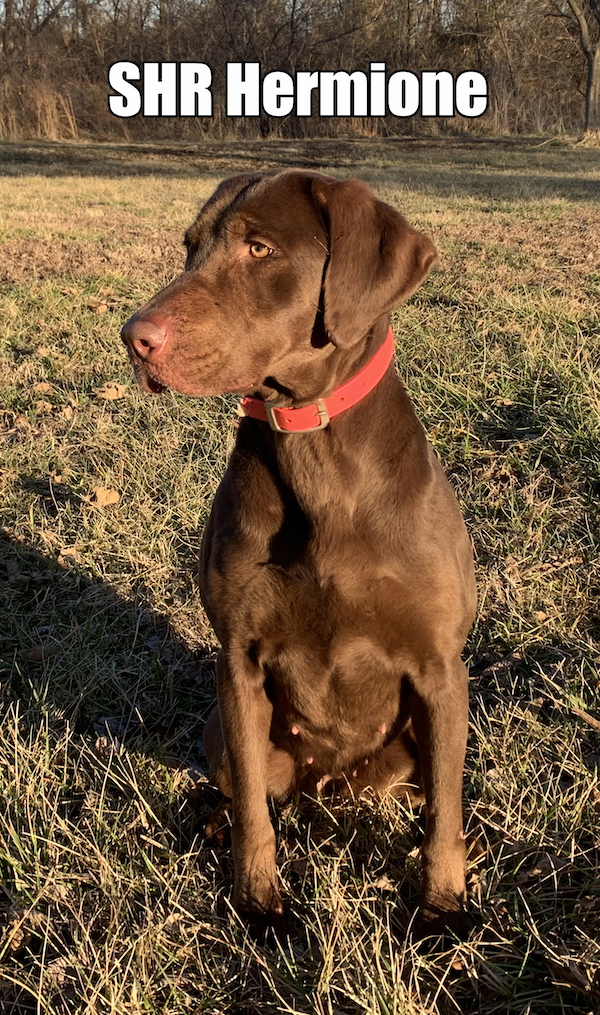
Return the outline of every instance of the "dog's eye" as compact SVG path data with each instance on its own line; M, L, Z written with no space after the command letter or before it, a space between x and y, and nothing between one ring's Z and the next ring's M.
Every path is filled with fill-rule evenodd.
M268 256L273 253L273 249L264 244L259 242L251 243L249 250L252 257L260 259Z

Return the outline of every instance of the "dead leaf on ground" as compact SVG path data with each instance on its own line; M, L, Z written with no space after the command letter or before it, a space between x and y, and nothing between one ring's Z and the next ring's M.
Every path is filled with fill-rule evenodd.
M95 393L98 398L104 400L116 400L125 397L128 391L128 386L116 382L108 382L95 390Z
M30 930L26 925L27 915L21 911L15 906L10 905L4 912L0 912L0 942L3 949L14 955L22 951L29 943L31 939L31 934Z
M589 992L591 988L588 978L581 970L572 958L565 956L564 962L558 961L546 954L544 958L553 975L554 980L558 985L565 984L586 992Z
M523 663L523 657L519 652L515 652L494 663L487 667L479 674L479 679L494 676L499 676L511 671Z
M95 487L93 491L94 498L93 503L97 506L101 508L118 503L120 499L120 495L118 491L114 489L101 487Z
M51 355L51 351L50 348L44 345L41 345L36 348L36 354L41 357L47 357Z
M37 382L33 387L33 391L41 394L45 393L49 393L53 391L53 387L50 383L45 381Z
M60 957L55 959L46 966L46 978L52 983L58 985L65 983L67 971L69 970L69 966L67 960Z
M544 879L564 873L565 870L571 866L571 861L567 858L553 854L545 853L538 861L534 867L527 871L523 871L515 876L515 883L521 885L537 879Z
M296 874L301 877L305 876L308 869L308 857L302 857L291 861L290 866L290 870Z
M109 308L106 303L98 303L93 309L96 314L103 314L107 312Z
M48 644L44 645L40 645L33 648L26 653L26 657L29 662L36 663L45 661L46 659L55 655L59 652L59 646L55 644L51 645Z
M540 696L532 701L526 703L523 708L524 712L534 717L534 718L538 716L540 712L543 705L543 700Z
M35 404L35 408L36 412L40 414L45 414L53 412L53 405L46 401L42 400L38 400Z
M61 549L58 558L58 563L64 566L72 566L76 563L82 560L76 547L70 547L66 546Z

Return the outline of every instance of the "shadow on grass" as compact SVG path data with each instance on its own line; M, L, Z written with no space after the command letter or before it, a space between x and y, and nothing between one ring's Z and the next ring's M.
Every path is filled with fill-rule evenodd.
M0 664L4 695L24 697L48 713L76 725L77 732L92 732L106 718L117 728L138 729L139 735L165 737L165 731L184 717L193 722L196 741L215 694L213 645L192 653L171 629L167 619L146 608L142 586L136 602L126 602L107 584L84 575L67 549L59 561L41 555L36 549L0 535L0 601L4 618ZM66 503L74 494L65 486L43 480L23 478L23 488L34 489L50 507Z
M240 172L292 167L357 175L373 183L384 182L434 196L533 200L558 196L573 200L589 200L600 195L600 180L585 175L585 171L597 171L598 155L594 149L577 149L555 141L550 148L541 147L538 139L458 139L366 139L334 140L325 139L211 142L160 144L31 141L27 142L0 142L0 175L9 176L171 176L175 178L220 178Z
M213 645L192 654L163 617L147 609L141 592L137 602L126 602L104 582L92 580L67 560L60 563L26 545L0 538L0 601L5 619L0 644L1 707L5 716L20 701L20 729L25 742L44 724L58 731L68 722L83 749L116 755L126 746L143 781L144 757L161 759L167 769L189 765L198 773L202 727L214 700ZM300 949L306 982L301 989L307 998L328 959L309 917L312 907L320 912L321 885L310 874L311 850L319 849L325 880L340 874L348 882L346 907L355 893L360 937L369 940L374 932L373 920L385 918L390 896L364 909L359 884L372 882L374 865L381 864L389 883L398 885L394 932L399 948L418 899L419 875L415 860L406 858L420 830L407 816L405 833L393 835L386 810L361 801L337 806L304 800L296 806L293 819L272 815L283 848L287 882L295 897L287 928L294 950ZM438 1001L438 1011L494 1011L494 983L500 983L507 1011L521 1011L527 997L534 1004L539 981L549 974L543 951L529 950L518 922L532 910L544 916L544 937L574 939L583 918L576 909L591 891L590 870L570 864L568 877L554 873L555 890L532 879L528 903L521 902L524 864L535 865L537 844L525 841L507 844L483 808L474 818L474 831L485 836L490 852L487 859L490 881L485 885L478 922L489 921L489 943L445 975L447 1002ZM199 823L217 799L193 793L167 804L167 784L148 790L142 782L155 821L148 830L150 841L168 839L173 856L199 847ZM486 722L492 704L532 694L530 667L535 659L504 663L493 650L473 660L473 723ZM217 899L203 903L201 936L211 924L239 937L225 900L233 880L230 854L215 859L211 849L200 849L193 861L202 874L210 865L219 872ZM224 976L232 977L255 960L222 938L217 946L210 930L207 939ZM439 990L440 968L423 966L407 951L402 976L408 989L418 974L422 995ZM86 792L72 793L66 784L61 804L66 820L86 833L81 821ZM589 997L564 986L555 993L555 1003L581 1015L589 1010ZM280 1011L265 1001L262 986L257 1009L241 999L222 1011ZM266 950L259 961L279 977L279 998L288 996L281 972ZM336 1010L351 1015L365 1010L340 992ZM560 716L548 700L540 711L540 723L551 726ZM483 775L471 772L469 810L478 806L472 792L481 790ZM288 1000L298 1012L313 1012L298 1000L298 982L290 986ZM35 962L61 958L54 944L41 959L36 951ZM37 1010L16 992L17 1011ZM127 796L127 791L108 780L108 794ZM145 894L137 885L139 916L143 920ZM556 924L548 927L548 889ZM18 896L18 885L6 880L9 896ZM157 893L157 881L150 873L148 891ZM473 973L481 978L477 993L473 994ZM512 911L497 900L510 896ZM157 895L154 906L171 904ZM590 830L588 848L594 852L593 834ZM545 1004L553 990L544 986Z

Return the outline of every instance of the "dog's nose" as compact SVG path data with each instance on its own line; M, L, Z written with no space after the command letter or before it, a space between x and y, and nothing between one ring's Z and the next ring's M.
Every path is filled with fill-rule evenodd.
M168 339L168 330L165 322L160 320L133 316L123 327L121 333L122 340L133 349L138 357L143 360L149 360L156 359Z

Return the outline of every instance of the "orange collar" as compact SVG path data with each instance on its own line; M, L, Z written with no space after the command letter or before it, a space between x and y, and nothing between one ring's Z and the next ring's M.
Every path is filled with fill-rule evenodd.
M302 433L324 429L332 418L356 404L378 384L385 374L393 358L394 346L394 335L390 326L383 344L364 367L348 381L333 391L329 397L299 408L287 407L274 402L251 397L244 397L239 404L243 414L264 422L268 422L273 430L283 433Z

